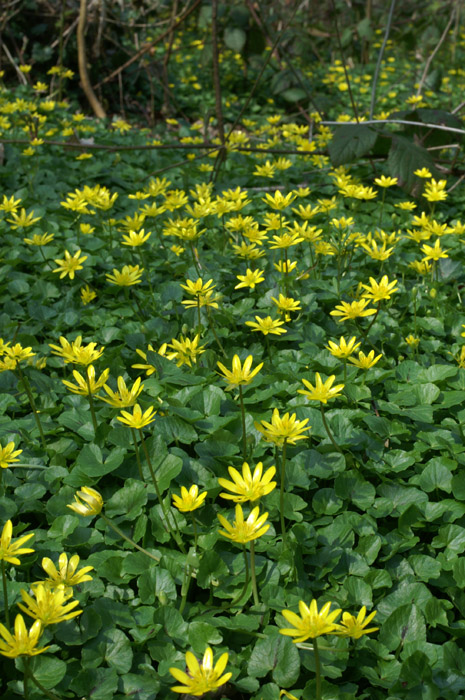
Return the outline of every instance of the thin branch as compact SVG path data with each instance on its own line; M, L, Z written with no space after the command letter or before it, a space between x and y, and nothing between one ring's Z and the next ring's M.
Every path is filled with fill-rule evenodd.
M78 58L79 72L83 90L95 114L99 118L105 118L106 114L100 102L94 92L90 83L87 70L87 66L85 40L85 35L87 0L80 0L79 19L77 29L77 36Z
M375 105L377 84L382 60L384 52L390 32L396 0L391 0L391 4L390 8L383 41L379 52L374 74L371 95L369 118L373 120L373 116Z
M419 84L416 94L418 96L420 95L430 66L432 62L439 50L441 46L446 38L455 16L455 6L452 10L451 15L444 31L440 38L438 43L430 56L427 61L422 75Z
M335 121L325 121L319 122L323 125L327 126L338 125L336 126L348 125L354 125L361 124L366 125L389 124L400 124L404 125L417 126L465 135L465 130L436 124L426 123L414 121L395 119L390 119L380 120L372 119L370 120L364 120L363 122L357 121L349 121L345 122Z

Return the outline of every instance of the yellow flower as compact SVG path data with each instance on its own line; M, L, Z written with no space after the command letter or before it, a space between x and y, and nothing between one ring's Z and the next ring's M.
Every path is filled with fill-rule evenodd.
M136 404L133 408L133 412L132 414L126 411L121 411L121 416L117 416L117 420L132 428L141 429L154 421L154 417L157 412L153 407L150 407L143 413L140 404Z
M432 177L432 175L428 168L424 167L423 168L415 170L414 173L417 177L428 179Z
M212 290L217 286L212 284L213 280L211 279L204 283L202 278L198 278L195 283L189 279L186 280L186 284L181 284L179 285L191 295L197 297L204 295Z
M344 384L340 384L333 387L333 384L335 379L335 375L331 375L323 384L320 374L316 371L315 378L316 382L314 387L308 380L304 379L302 381L309 391L303 390L298 390L298 393L305 395L310 400L315 400L320 402L326 404L328 400L337 397L344 387Z
M263 462L258 462L252 474L248 463L244 462L242 466L242 474L236 469L230 466L227 468L232 481L219 477L218 482L221 487L230 491L232 493L220 493L221 497L231 500L237 503L242 503L248 501L255 501L271 492L276 486L276 482L271 480L276 472L275 466L270 467L263 475Z
M265 336L269 334L279 335L288 332L284 329L280 327L284 325L284 321L277 320L273 320L270 316L263 318L255 315L256 322L250 321L246 321L245 324L252 328L254 332L258 331L262 332Z
M424 259L419 261L414 261L408 264L408 265L418 273L422 275L426 275L430 273L432 268L431 263L427 262L429 261Z
M282 274L290 274L297 266L297 261L293 261L287 260L283 262L281 259L278 263L274 263L274 266L277 271Z
M297 440L307 439L308 436L301 434L312 427L307 425L309 419L300 420L296 419L296 414L292 414L286 413L281 417L277 408L274 408L272 416L271 423L262 420L261 424L257 422L254 423L256 429L261 432L265 440L273 443L278 446L282 446L286 442L294 446Z
M28 594L24 589L20 591L23 603L18 603L18 607L28 615L37 620L39 620L44 627L51 624L56 624L73 618L81 614L83 610L74 610L80 603L76 600L66 604L65 603L72 594L67 593L63 587L55 589L49 589L43 582L35 585L33 590L34 598Z
M412 334L409 334L405 339L406 343L411 347L415 347L419 344L420 340L420 338L416 337Z
M118 286L130 286L141 283L141 277L144 269L137 265L133 266L125 265L120 272L116 269L113 269L113 274L106 273L106 277L109 282Z
M370 285L362 284L361 287L368 291L363 294L363 298L376 302L387 299L390 299L392 293L398 291L397 286L397 279L390 282L388 280L388 276L384 275L379 283L374 280L374 278L370 277Z
M151 232L145 234L145 230L142 229L138 232L131 230L128 233L123 235L123 239L122 244L128 246L136 247L140 246L150 238Z
M269 242L271 249L287 249L292 246L296 245L304 240L297 232L293 231L289 231L278 235L273 235L273 240Z
M266 161L264 165L257 165L252 175L259 176L273 178L275 174L276 170L276 166L271 163L270 161Z
M213 664L213 653L210 647L206 648L201 665L192 652L188 651L185 656L188 673L172 666L169 671L174 678L184 685L174 686L170 689L175 692L196 696L200 696L210 691L215 691L229 680L232 674L229 672L222 675L226 667L228 659L228 653L223 653L214 666Z
M73 256L67 251L65 251L65 259L56 259L54 260L58 267L51 272L56 273L60 273L60 280L68 275L72 281L75 276L76 271L83 269L81 263L85 261L88 256L84 256L80 257L82 250L78 250Z
M14 196L12 196L8 199L6 195L3 195L3 199L0 205L0 211L4 211L8 213L16 213L19 206L23 201L20 199L15 200Z
M374 183L381 187L387 188L397 184L398 182L398 178L396 177L387 177L383 175L381 177L377 178L375 178Z
M423 261L433 260L436 261L442 258L446 258L450 257L447 254L448 250L441 250L440 239L438 238L433 246L423 245L420 250L425 254Z
M304 206L301 203L297 209L292 208L292 212L294 213L306 221L310 220L312 218L321 211L321 207L319 206L312 207L310 204Z
M58 569L50 558L46 557L43 558L41 564L48 577L44 582L50 587L55 588L64 586L67 588L92 580L92 577L87 573L95 568L92 566L87 566L77 570L79 565L80 557L76 554L69 559L67 553L63 553L59 555L58 564Z
M290 628L280 629L279 632L284 635L294 637L293 643L300 643L305 641L310 638L315 638L325 634L333 633L338 630L338 626L334 621L341 612L341 608L330 612L331 602L327 602L319 612L316 601L312 600L309 607L303 601L299 601L299 608L300 616L289 610L282 610L282 614L285 618L294 628Z
M418 206L414 202L408 201L398 203L394 204L395 207L406 211L412 211Z
M191 339L180 336L179 340L173 338L171 343L167 345L168 348L172 348L173 351L167 355L168 359L174 359L178 367L186 364L190 367L197 362L197 356L205 352L205 346L199 346L200 334L197 334L191 341Z
M330 340L328 342L328 346L325 346L333 356L342 359L346 359L360 346L360 342L356 343L356 338L355 336L350 339L348 343L346 341L343 335L340 339L338 344Z
M378 245L376 241L372 239L367 243L361 243L361 246L371 258L376 260L383 261L387 260L391 256L394 249L393 247L387 248L386 245L386 241L383 241L382 245Z
M4 561L19 566L21 563L18 557L25 554L34 552L34 549L26 548L21 546L33 537L34 537L34 533L24 535L12 543L12 523L9 519L5 524L3 528L0 540L0 561Z
M27 360L36 355L32 351L31 347L24 348L20 343L17 343L13 346L5 346L3 354L5 355L8 363L11 364L11 369L15 369L20 362Z
M92 227L90 224L86 223L81 223L80 226L80 231L83 235L87 235L92 233L95 231L95 227Z
M181 487L181 496L173 494L172 497L174 506L181 512L190 512L197 509L203 505L207 495L206 491L200 494L199 493L198 485L192 485L188 491L185 487Z
M12 441L7 443L6 447L0 447L0 468L4 469L9 467L12 463L20 461L16 457L23 452L21 450L14 450L16 444Z
M136 379L131 389L127 388L123 377L119 376L117 380L118 391L114 392L107 384L104 385L104 389L110 398L99 397L101 400L116 408L123 408L133 406L135 403L137 398L142 391L144 387L141 383L140 377Z
M300 302L289 297L285 297L281 292L278 299L271 297L272 300L277 306L279 313L284 315L285 321L290 321L290 312L293 312L301 310Z
M255 289L256 285L264 281L264 270L252 270L248 267L245 275L238 275L236 276L240 283L233 288L236 289L247 287Z
M365 630L366 627L375 616L377 611L374 611L367 616L366 615L366 608L364 605L356 617L346 612L343 613L342 620L338 625L338 630L332 633L345 637L350 637L354 639L359 639L364 635L378 630L378 627L373 627Z
M252 354L248 356L242 365L239 357L236 353L233 358L232 363L232 370L228 370L222 363L217 362L217 365L220 369L225 380L229 382L228 390L237 386L248 385L252 380L256 376L263 366L263 362L258 365L252 371L251 368L253 360Z
M81 295L81 300L84 306L85 305L86 305L96 298L97 296L96 292L92 290L89 286L90 285L86 285L86 286L82 288L80 293Z
M65 363L71 363L80 364L86 366L96 361L103 354L104 346L101 346L100 349L96 349L97 344L92 342L82 347L82 336L78 336L75 340L70 343L65 337L61 336L60 341L61 347L56 345L50 344L49 345L52 349L52 354L62 357Z
M29 245L36 246L42 246L46 245L53 240L55 234L49 234L46 233L42 234L35 234L30 238L24 238L23 241Z
M142 369L146 371L146 375L148 378L152 374L157 371L155 366L147 363L147 353L146 353L139 349L136 349L136 353L148 364L138 364L132 365L132 368ZM156 353L162 356L165 356L167 345L168 344L164 343L157 352L150 343L148 346L148 351L151 352Z
M0 624L0 633L4 641L0 640L0 654L10 658L16 658L22 655L34 656L44 652L49 649L49 646L37 648L38 641L42 631L42 626L40 621L36 620L28 631L25 625L22 615L18 614L15 619L15 623L14 628L15 632L13 636L3 624Z
M31 226L35 223L39 221L42 217L34 217L34 210L27 214L24 208L21 208L19 216L15 211L11 211L12 218L7 220L11 225L11 229L23 228Z
M268 193L265 196L262 200L264 202L273 209L281 211L292 203L296 199L296 195L291 192L285 196L278 190L276 190L273 195Z
M221 535L238 543L244 544L250 541L257 539L268 531L270 524L265 522L268 516L268 512L263 513L259 518L259 507L254 507L245 521L241 505L237 504L235 508L235 520L232 526L222 514L217 514L218 519L225 530L218 530Z
M88 365L86 372L86 377L83 377L77 370L73 370L73 376L77 384L74 384L66 380L62 380L62 383L73 393L83 396L96 395L105 384L109 377L110 369L108 368L104 370L97 380L95 374L95 369L93 365Z
M363 351L359 351L358 359L349 356L349 362L362 369L366 370L374 366L381 358L383 354L380 354L375 357L373 349L366 356Z
M422 195L424 197L430 202L443 201L447 198L448 194L445 189L447 185L447 180L441 180L437 181L432 177L431 180L425 185L425 189Z
M363 317L370 316L376 313L376 309L372 308L366 309L371 300L364 298L362 299L351 303L345 302L341 302L341 304L336 306L334 310L330 312L330 315L335 316L340 316L339 322L341 321Z
M101 511L103 507L103 499L99 492L90 487L83 486L74 496L75 502L66 506L80 515L89 516L98 515Z

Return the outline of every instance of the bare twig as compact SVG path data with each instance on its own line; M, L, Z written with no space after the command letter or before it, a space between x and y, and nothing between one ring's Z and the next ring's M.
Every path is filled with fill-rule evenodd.
M455 16L456 9L455 6L452 10L451 15L444 31L439 40L438 43L426 62L424 70L420 80L416 94L418 96L420 95L430 66L432 62L439 50L441 46L446 38Z
M85 40L85 34L87 0L80 0L80 5L79 18L77 30L78 62L81 81L83 90L95 114L99 118L105 118L106 114L102 106L94 92L90 83L87 70L87 66Z
M382 44L380 48L374 74L371 95L369 118L373 120L373 116L375 105L377 84L382 60L385 48L389 37L393 16L395 4L395 0L391 0L391 4L388 17L384 36Z

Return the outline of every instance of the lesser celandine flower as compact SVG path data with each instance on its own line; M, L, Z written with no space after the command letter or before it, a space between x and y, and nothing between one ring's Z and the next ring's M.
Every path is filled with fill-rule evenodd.
M363 295L364 298L376 302L389 299L393 293L398 291L397 284L397 280L389 281L387 275L384 275L381 279L379 283L372 277L369 278L371 284L362 284L361 286L365 291Z
M184 685L174 686L170 689L175 692L196 696L201 696L208 692L216 690L226 683L233 674L229 672L224 674L228 659L228 653L223 653L214 666L213 664L213 653L210 647L206 648L201 665L192 652L188 651L185 656L188 673L172 666L169 671L174 678Z
M143 390L144 386L141 382L140 376L136 380L131 388L128 388L123 377L119 375L117 382L118 391L113 391L106 383L103 387L109 398L98 397L103 401L116 408L123 408L133 406L136 402L137 398Z
M167 355L168 359L174 359L178 367L186 364L190 367L197 362L197 357L201 354L205 352L205 346L199 346L200 334L197 334L193 339L185 338L181 335L179 339L172 339L172 342L166 346L174 351Z
M255 422L255 427L263 436L266 441L271 442L278 446L283 446L284 442L295 446L297 440L307 439L307 435L302 434L312 427L307 425L309 419L300 420L296 419L296 414L286 413L281 417L277 408L274 408L272 416L271 423L262 420L261 423Z
M15 541L12 541L12 532L13 528L11 520L8 520L4 525L0 539L0 561L4 561L12 564L18 566L22 563L18 557L29 553L33 553L34 549L21 547L34 536L34 533L30 533L19 538Z
M75 502L66 506L80 515L89 516L98 515L101 511L103 507L103 499L100 493L94 489L90 487L83 486L74 496Z
M146 362L146 364L138 364L132 365L132 368L142 369L146 371L146 375L147 377L157 371L155 366L147 363L147 354L143 351L139 349L136 349L136 353ZM167 348L167 343L163 343L157 352L150 343L148 346L148 351L159 354L161 356L165 356Z
M261 200L273 209L280 211L287 207L296 199L296 195L291 192L284 196L278 189L272 194L267 193L263 199Z
M235 285L235 289L243 288L248 287L255 290L256 285L264 281L264 270L252 270L248 268L245 275L238 275L236 276L239 281L239 284Z
M366 308L369 304L371 300L364 298L360 300L351 302L352 303L345 302L341 302L341 304L337 305L334 310L330 312L330 315L341 317L337 320L341 321L370 316L376 313L376 309L372 308Z
M282 274L290 274L297 266L297 261L292 261L288 260L282 261L281 259L278 263L274 263L274 266L277 271Z
M422 196L430 202L443 201L447 199L448 194L446 190L447 182L446 180L441 180L437 181L432 177L425 186Z
M113 270L113 274L107 273L106 277L109 282L118 286L132 286L141 283L141 277L144 269L137 265L133 266L125 265L120 272L114 268Z
M244 514L241 505L237 504L235 508L235 520L232 526L222 514L216 514L221 524L226 529L218 531L221 535L238 543L244 544L259 538L268 531L270 524L265 522L268 516L267 512L259 516L259 507L254 507L245 521Z
M4 447L0 447L0 468L6 469L12 464L19 461L17 458L19 454L21 454L23 450L15 450L15 444L12 440Z
M233 356L232 365L232 370L228 370L222 363L217 362L217 365L220 369L224 379L229 383L228 390L237 386L248 385L263 367L263 362L258 365L252 370L253 355L249 355L242 366L239 356L237 354Z
M92 566L86 566L78 569L80 559L79 555L75 554L68 559L68 555L64 552L60 554L58 561L58 569L50 558L46 557L43 558L41 564L48 577L43 583L47 584L50 588L56 588L65 586L67 588L92 580L88 572L95 568Z
M54 239L54 234L43 233L45 234L35 234L30 238L24 238L23 241L29 245L36 246L42 246L46 245Z
M278 311L279 313L284 315L285 321L289 321L291 317L290 316L290 312L295 312L301 310L300 302L290 297L286 297L280 293L278 299L271 297L272 301L277 305Z
M425 262L429 260L437 261L441 259L450 257L447 254L448 250L441 250L440 239L438 238L433 246L423 245L421 249L425 256L423 259Z
M132 414L126 411L121 411L121 416L117 416L117 420L128 426L139 430L153 422L155 419L154 415L158 412L153 407L149 407L146 411L142 412L142 407L137 403L133 408L133 412Z
M339 338L339 343L336 343L330 340L328 341L328 345L324 347L326 347L333 356L342 359L346 359L359 347L361 343L356 341L356 337L354 335L347 343L343 336Z
M54 260L58 267L51 272L56 273L60 273L60 280L68 275L72 281L75 276L76 271L83 269L82 263L86 260L88 256L81 256L81 250L78 250L73 256L66 250L64 259L56 259Z
M10 223L12 229L25 228L31 226L35 223L39 221L42 217L34 217L34 211L32 211L28 214L26 214L26 210L22 207L19 214L12 211L11 215L12 217L11 219L7 219L8 223Z
M382 354L375 356L374 350L371 350L366 356L363 351L359 351L358 358L350 357L348 361L360 368L365 370L370 368L374 366L381 358Z
M367 616L366 615L366 608L364 605L356 617L347 612L343 612L341 622L337 625L338 629L332 633L339 636L348 637L355 639L359 639L364 635L378 630L378 627L374 627L366 629L366 627L376 615L377 611L374 611Z
M379 177L374 179L375 184L376 184L381 187L386 188L390 187L397 184L398 182L398 178L396 177L389 177L382 175Z
M83 610L74 610L80 603L76 600L66 604L72 593L67 593L64 587L52 589L41 583L35 585L33 590L34 598L28 594L24 589L20 591L23 603L18 603L18 607L24 612L45 626L69 620L81 614Z
M73 370L73 376L77 384L62 379L62 383L73 393L83 396L88 396L97 394L107 381L109 376L110 370L109 368L105 369L97 379L94 365L89 365L86 369L86 377L82 376L77 370Z
M252 328L253 332L262 332L265 336L269 334L278 335L284 334L288 331L280 327L284 325L284 321L277 320L273 320L270 316L263 318L255 316L256 321L246 321L245 324Z
M3 355L10 361L11 367L9 368L15 369L19 363L28 360L37 353L32 352L32 347L24 347L19 343L17 343L12 346L5 344L3 351Z
M9 658L16 658L23 655L34 656L44 652L49 649L49 646L37 648L38 641L42 632L42 623L37 619L28 632L22 615L17 615L15 619L14 632L13 636L4 625L0 623L0 634L4 640L0 640L0 654Z
M287 249L292 246L296 245L304 240L296 231L288 231L279 235L275 235L272 237L272 241L269 241L270 249Z
M86 366L94 362L102 356L104 347L97 348L97 343L93 342L86 345L82 345L82 336L78 336L74 341L70 342L64 337L60 336L60 346L49 344L49 347L52 348L52 354L62 357L65 363L69 363L80 364Z
M294 637L293 642L300 643L305 641L310 638L314 639L322 635L332 633L338 629L338 625L334 622L341 612L341 608L330 612L331 602L327 602L319 611L316 601L312 600L309 607L302 601L299 602L299 608L300 616L289 610L282 610L282 614L285 618L293 627L289 628L280 629L279 632L286 636Z
M255 501L271 492L276 486L276 482L271 480L276 472L276 468L272 465L263 475L263 462L258 462L252 474L248 463L244 462L242 466L242 473L230 466L227 468L232 481L222 478L218 479L218 484L232 493L220 493L221 497L238 503L242 503L248 501Z
M150 238L151 232L144 233L146 232L143 228L138 232L131 230L126 234L123 235L122 245L134 247L140 246Z
M323 384L320 374L316 371L315 376L315 387L308 380L304 379L301 381L308 390L299 389L298 393L305 395L310 400L315 400L325 404L331 399L339 395L344 387L344 384L339 384L333 387L333 384L335 379L335 375L331 375Z
M412 347L416 348L420 341L420 338L413 335L414 334L410 334L406 337L405 338L405 342L411 347Z
M185 487L181 487L181 496L173 494L172 497L174 506L181 512L190 512L195 510L202 506L207 496L207 492L199 493L199 489L197 485L192 485L188 491Z
M81 293L81 302L85 305L86 305L96 298L97 296L96 292L92 290L89 286L89 285L84 286L86 287L81 288L80 295Z
M417 177L428 179L432 177L432 175L428 168L424 167L423 168L415 170L414 173Z

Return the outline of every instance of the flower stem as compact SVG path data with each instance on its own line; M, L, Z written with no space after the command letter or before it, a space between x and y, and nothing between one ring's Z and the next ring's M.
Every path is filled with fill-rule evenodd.
M283 541L283 545L286 546L286 534L284 512L284 497L285 475L286 456L287 448L287 441L285 438L283 443L282 458L281 472L280 487L280 515L281 529Z
M194 551L197 552L198 541L198 537L196 523L195 517L192 511L191 510L191 515L193 527L194 541Z
M206 307L207 311L207 318L208 324L222 353L224 358L226 358L226 353L222 344L216 332L215 326L213 321L210 315L209 307L208 306Z
M100 516L107 524L110 527L121 537L137 549L153 560L159 562L160 558L152 554L140 546L133 540L129 537L109 518L101 512Z
M20 366L18 362L17 366L18 374L21 381L28 397L29 402L33 412L37 427L38 428L43 448L46 449L46 442L40 419L38 410L37 410L30 385L28 380L22 371Z
M145 455L153 483L157 496L158 501L163 512L168 530L171 536L178 545L183 553L187 553L180 537L175 534L170 523L167 510L163 502L162 497L154 471L142 430L139 428L139 433L143 450ZM173 517L176 528L177 526L176 520Z
M26 691L27 685L27 680L29 677L39 690L47 697L51 700L61 700L58 696L44 687L35 677L32 672L30 668L30 659L27 655L24 658L24 687L25 691L24 694L26 699L28 696Z
M316 686L316 700L321 700L321 665L318 644L316 636L313 640L313 647L315 662Z
M9 628L10 626L9 608L7 583L5 567L5 562L2 558L1 563L2 580L3 586L3 591L4 605L5 613L6 627Z
M86 380L87 382L89 394L88 392L88 398L94 431L96 434L98 427L98 425L95 412L94 404L89 381L89 380L88 376Z
M242 426L242 433L243 457L244 461L247 461L247 443L246 428L245 411L243 399L243 394L242 385L239 385L239 393L241 410Z
M244 544L243 548L245 567L245 580L243 588L238 597L233 600L230 605L226 606L222 609L228 609L232 608L238 604L242 599L246 593L249 583L250 579L249 572L249 568L247 552Z
M140 458L140 454L137 441L137 436L135 432L134 428L131 428L131 432L132 434L135 451L136 459L138 467L140 477L143 482L145 482Z
M255 543L252 539L250 542L250 564L252 583L252 588L254 603L255 605L259 605L259 599L257 585L256 577L255 560Z
M194 245L192 241L190 241L190 247L194 264L196 270L199 277L201 277L201 273L199 264L197 256L195 250Z
M365 332L366 332L367 335L374 324L376 320L380 310L381 305L381 301L378 301L376 312L373 316L373 317L370 323Z
M323 405L320 401L320 408L323 424L330 440L333 445L338 452L342 453L341 449L335 440L335 439L330 429L324 413Z

